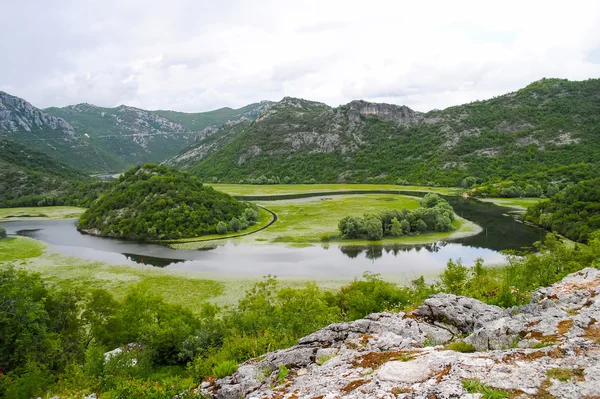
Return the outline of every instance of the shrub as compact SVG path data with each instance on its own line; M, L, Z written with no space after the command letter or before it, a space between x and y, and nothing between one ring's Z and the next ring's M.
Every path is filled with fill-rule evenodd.
M222 221L221 221L217 224L216 228L216 232L219 234L226 234L228 230L228 228L226 223Z
M6 231L4 227L0 225L0 239L3 239L7 237L7 235Z
M222 378L234 374L237 370L239 364L235 361L229 360L220 363L212 370L214 377L218 378Z
M452 350L457 352L468 353L472 353L476 351L475 347L472 345L463 341L455 341L446 345L445 348L448 350Z

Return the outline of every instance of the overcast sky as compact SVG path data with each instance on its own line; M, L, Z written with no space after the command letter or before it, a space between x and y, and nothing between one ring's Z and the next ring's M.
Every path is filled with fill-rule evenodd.
M558 77L576 80L600 77L600 1L498 1L492 6L490 1L351 1L310 0L292 1L160 0L126 1L0 0L2 19L0 25L0 90L22 97L39 107L60 106L84 102L103 106L130 105L148 109L170 109L184 111L205 111L225 106L236 107L266 99L275 100L291 96L321 101L334 106L356 99L404 104L422 111L488 98L515 90L543 77Z

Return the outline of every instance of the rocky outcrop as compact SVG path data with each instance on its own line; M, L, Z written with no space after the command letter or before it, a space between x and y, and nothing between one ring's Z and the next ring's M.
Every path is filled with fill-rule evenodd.
M422 118L420 113L412 110L409 107L383 103L374 103L363 101L352 101L347 106L348 108L347 115L350 120L354 122L360 122L361 117L366 117L372 115L376 116L383 120L390 120L401 124L408 125L413 124L420 121Z
M354 322L333 324L299 340L298 345L243 363L233 376L204 382L201 389L212 398L276 398L280 399L305 398L482 398L484 393L498 397L532 398L536 397L589 398L600 397L600 270L589 268L568 276L553 286L537 290L528 306L506 310L468 298L445 294L433 295L411 313L378 313ZM280 372L283 366L290 371L286 376ZM451 343L464 340L461 346Z
M31 132L36 130L59 131L63 139L72 139L75 135L73 127L63 119L49 115L21 98L16 97L0 91L0 134L8 132L13 133L21 131Z

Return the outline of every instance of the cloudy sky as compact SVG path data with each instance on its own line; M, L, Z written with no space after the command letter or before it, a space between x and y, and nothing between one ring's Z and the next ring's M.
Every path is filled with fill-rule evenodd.
M559 77L577 80L600 77L600 1L498 1L492 6L489 1L363 1L343 0L261 1L195 0L89 1L0 0L3 15L0 27L0 90L22 97L39 107L60 106L84 102L105 106L125 104L150 109L171 109L183 111L205 111L225 106L236 107L265 99L278 100L285 96L303 97L336 106L357 99L404 104L421 111L492 97L521 87L543 77Z

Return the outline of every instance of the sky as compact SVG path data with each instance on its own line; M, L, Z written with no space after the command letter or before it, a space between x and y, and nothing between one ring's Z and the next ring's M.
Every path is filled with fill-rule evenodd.
M227 106L235 108L263 100L277 101L286 96L306 98L336 106L357 99L406 105L418 111L426 111L493 97L516 90L544 77L554 77L578 80L600 77L600 1L431 1L325 0L279 1L145 0L141 1L85 0L0 0L3 15L0 27L0 90L23 98L38 107L63 106L85 102L110 107L124 104L147 109L169 109L188 112L201 112Z

